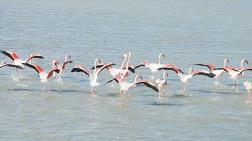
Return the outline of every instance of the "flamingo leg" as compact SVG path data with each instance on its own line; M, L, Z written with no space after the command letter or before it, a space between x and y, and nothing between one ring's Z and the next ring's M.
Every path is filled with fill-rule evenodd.
M127 94L127 99L126 100L127 104L128 104L130 100L130 96L128 92L124 92L124 95Z
M233 80L232 90L233 89L235 88L235 80Z
M239 80L237 78L236 83L236 92L238 92L238 91L239 85L238 87Z
M57 76L57 80L58 82L62 82L62 73L59 73Z
M48 84L47 82L44 86L42 93L43 94L45 94L45 92L48 92Z
M164 97L166 95L167 87L168 86L164 86L162 94Z
M184 85L184 90L183 88L184 95L188 95L186 94L187 82L185 82Z
M18 82L19 78L19 70L20 69L16 68L16 79Z
M120 100L122 106L123 104L123 90L120 90Z
M161 99L161 95L162 91L161 90L161 86L157 87L159 88L158 98Z
M95 90L93 86L91 86L91 95L96 95Z
M46 83L46 90L48 94L49 92L49 85L50 84Z
M216 76L214 84L217 85L219 85L219 82L217 77Z

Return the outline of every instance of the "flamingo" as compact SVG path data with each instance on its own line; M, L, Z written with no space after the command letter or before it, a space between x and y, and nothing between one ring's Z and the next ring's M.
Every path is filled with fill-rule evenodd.
M20 65L18 66L24 67L24 65L22 64L27 63L30 61L35 58L42 59L43 59L45 58L41 55L37 53L32 53L28 59L26 60L25 61L20 59L18 55L14 52L12 52L0 50L1 53L7 56L12 60L13 60L13 64L16 65Z
M39 75L40 79L42 83L46 83L46 84L43 89L43 94L45 90L45 89L49 89L47 87L48 83L47 83L50 78L52 78L54 72L58 73L61 71L58 69L53 69L51 70L47 73L41 66L37 64L33 65L29 63L22 63L25 65L35 70Z
M232 69L234 70L228 70L228 71L230 75L230 77L233 81L233 89L235 86L235 80L236 82L236 91L238 91L238 87L239 79L240 78L243 76L245 71L252 71L252 69L251 68L247 68L242 70L238 70Z
M120 90L121 104L123 104L123 95L125 95L129 90L129 89L134 87L140 84L143 84L148 87L152 89L157 92L159 92L158 88L153 84L152 85L151 81L145 80L143 80L141 76L137 74L135 78L135 81L133 82L126 82L124 78L123 80L120 75L119 77L119 75L114 78L106 83L106 84L112 82L112 81L116 81L119 84Z
M95 88L101 84L98 82L97 81L98 76L101 72L103 70L108 67L112 65L116 65L111 63L110 64L106 64L99 68L96 67L97 66L97 62L100 60L96 59L95 61L95 65L93 66L95 66L93 73L90 73L92 72L88 70L82 65L78 65L74 67L71 71L72 72L81 72L85 74L89 77L91 89L91 93L92 95L96 95L96 93Z
M56 68L57 69L53 69L51 70L47 73L41 66L37 64L33 65L28 63L22 63L25 65L35 70L39 75L41 82L48 82L48 80L52 77L54 72L59 73L60 71L60 70Z
M241 67L242 68L233 68L235 67L226 68L227 71L230 76L230 77L233 81L233 87L231 88L235 88L235 80L236 82L236 91L238 91L238 87L239 79L240 78L243 76L245 71L249 70L251 69L245 69L244 67L244 63L248 64L248 61L246 59L242 59L240 63Z
M175 67L171 70L175 72L176 72L180 80L184 86L183 87L183 91L185 95L186 93L186 88L188 83L188 79L189 80L195 76L201 75L206 76L210 78L216 77L214 76L216 75L212 73L207 71L202 70L200 71L194 71L190 66L189 72L188 70L188 74L186 74L180 69ZM161 67L160 69L162 69Z
M32 53L28 59L24 61L25 60L21 60L19 56L14 52L4 51L5 50L0 50L1 53L7 56L12 60L13 60L13 64L16 65L20 66L20 67L17 67L16 66L16 70L17 76L19 75L19 70L21 66L23 68L24 68L24 65L22 64L26 63L31 62L31 60L35 58L41 59L45 58L43 56L37 53ZM17 78L18 81L18 77L17 77Z
M131 55L131 52L127 53L129 54L124 54L123 57L123 61L120 68L114 68L112 65L108 67L107 68L114 79L115 76L120 75L123 77L127 76L128 75L128 71L132 71L130 72L135 73L134 67L131 65L129 63ZM98 62L99 62L97 66L95 67L99 68L103 66L105 64L103 63L99 60ZM126 59L127 60L126 67L125 65ZM96 68L94 67L90 68L92 69ZM125 74L123 75L120 74ZM128 57L128 61L127 59Z
M58 80L61 80L61 77L63 74L67 64L73 63L72 59L71 61L71 56L70 55L66 55L65 58L63 65L62 63L61 65L60 61L55 59L54 61L53 59L53 69L59 68L58 69L60 70ZM53 77L55 77L55 73L53 73Z
M168 74L165 70L163 73L163 78L161 79L156 79L157 86L158 86L159 94L159 98L160 100L162 94L163 96L166 92L168 85L167 79L168 75Z
M217 85L219 84L218 80L222 75L224 72L227 72L226 68L228 67L226 66L229 62L229 61L226 57L223 62L223 66L222 68L218 68L213 64L193 64L196 65L201 66L208 67L211 73L215 74L214 80L215 78L215 84Z
M246 80L243 84L248 92L248 95L249 101L252 101L252 82L247 81Z
M166 69L172 69L177 66L173 64L161 64L161 59L162 57L165 58L165 54L161 53L160 53L158 57L158 63L151 63L147 61L145 61L135 67L135 69L139 68L140 67L144 67L149 68L153 75L157 73L158 73L159 70Z

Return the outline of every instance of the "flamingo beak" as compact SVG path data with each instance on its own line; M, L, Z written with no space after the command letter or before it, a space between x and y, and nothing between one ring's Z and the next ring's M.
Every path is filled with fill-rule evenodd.
M248 64L248 60L245 60L245 63Z

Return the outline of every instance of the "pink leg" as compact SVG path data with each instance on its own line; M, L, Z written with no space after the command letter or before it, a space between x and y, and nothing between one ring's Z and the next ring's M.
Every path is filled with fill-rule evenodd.
M187 81L184 85L184 95L187 95L186 89L187 87Z
M91 87L91 93L92 95L96 95L96 93L94 87Z
M238 92L238 87L239 89L238 85L239 81L237 78L236 83L236 92Z

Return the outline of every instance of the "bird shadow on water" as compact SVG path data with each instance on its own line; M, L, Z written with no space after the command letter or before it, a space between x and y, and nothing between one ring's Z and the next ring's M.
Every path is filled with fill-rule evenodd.
M228 91L217 91L203 90L191 90L193 91L202 93L215 94L228 94L233 95L242 94L242 92L238 92Z
M40 92L43 90L38 89L34 89L20 88L13 88L8 90L11 90L9 91L18 92Z
M107 93L106 96L111 97L117 97L121 94L111 92L109 93Z
M66 90L54 89L49 89L44 91L48 92L52 92L64 94L65 93L87 93L89 92L77 90L68 90L70 89ZM35 89L21 88L14 88L10 89L10 91L17 92L33 92L42 93L43 91L43 89Z
M144 105L160 106L182 106L184 105L180 103L170 102L165 102L151 101L153 102L149 102Z

